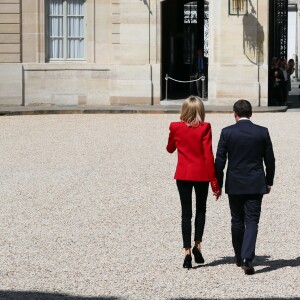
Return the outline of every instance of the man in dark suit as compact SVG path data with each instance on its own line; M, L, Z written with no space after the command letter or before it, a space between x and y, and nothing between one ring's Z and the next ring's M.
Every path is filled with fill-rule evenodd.
M224 169L228 158L228 163L226 175L225 191L228 195L231 213L231 224L232 240L237 266L241 266L247 275L251 275L255 273L252 262L255 256L255 249L263 195L269 193L273 184L275 169L275 161L271 139L267 128L253 124L250 120L252 113L252 108L250 103L246 100L238 100L233 107L236 124L230 126L223 129L221 133L215 160L216 174L221 189L223 185Z
M195 78L198 78L202 76L205 76L205 89L204 93L206 97L207 93L208 73L208 61L207 57L205 57L202 49L198 49L194 60L193 67L193 71L195 75ZM202 97L202 80L200 80L196 82L196 84L198 96Z

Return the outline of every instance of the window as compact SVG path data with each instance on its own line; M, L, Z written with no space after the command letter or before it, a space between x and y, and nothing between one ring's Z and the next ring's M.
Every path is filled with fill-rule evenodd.
M48 34L47 45L47 55L49 60L65 60L69 59L74 60L79 60L84 58L84 29L85 25L84 14L84 6L85 0L49 0L47 10L48 8L47 36Z
M243 15L247 14L247 0L229 0L229 15Z

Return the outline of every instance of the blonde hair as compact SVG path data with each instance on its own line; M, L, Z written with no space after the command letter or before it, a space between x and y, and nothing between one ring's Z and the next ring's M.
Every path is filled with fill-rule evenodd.
M189 126L194 127L198 127L199 125L200 124L204 122L205 116L205 109L202 101L200 97L194 96L190 96L183 102L181 110L180 120L184 122Z

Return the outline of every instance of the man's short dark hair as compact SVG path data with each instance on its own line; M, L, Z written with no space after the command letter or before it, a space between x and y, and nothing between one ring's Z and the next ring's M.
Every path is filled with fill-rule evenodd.
M236 101L233 107L233 111L239 116L237 117L247 117L247 118L251 117L252 113L252 107L250 102L246 100L243 99Z

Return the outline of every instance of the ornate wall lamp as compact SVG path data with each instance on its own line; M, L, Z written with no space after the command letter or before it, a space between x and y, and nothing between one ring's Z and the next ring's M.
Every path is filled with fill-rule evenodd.
M228 0L229 8L229 15L243 15L247 14L248 4L248 0Z

